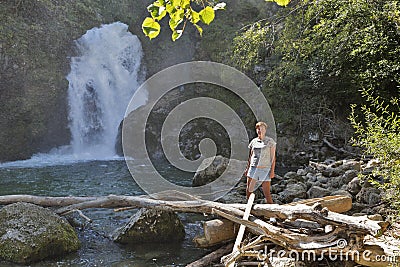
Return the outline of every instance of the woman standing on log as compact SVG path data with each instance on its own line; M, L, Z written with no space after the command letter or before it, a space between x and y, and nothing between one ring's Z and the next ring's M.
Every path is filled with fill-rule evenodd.
M271 183L271 178L274 178L276 142L270 137L266 136L267 124L264 122L258 122L255 126L257 134L257 137L252 140L248 146L250 150L249 154L248 165L246 170L247 182L246 195L248 199L250 195L255 189L256 182L262 182L262 189L268 205L273 203L270 191Z

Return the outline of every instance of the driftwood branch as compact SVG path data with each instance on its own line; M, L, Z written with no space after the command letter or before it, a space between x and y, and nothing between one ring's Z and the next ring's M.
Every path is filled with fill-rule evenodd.
M362 155L356 153L350 152L342 148L338 148L332 144L332 143L327 140L327 138L323 138L323 141L327 146L336 151L346 154L358 157L361 157Z

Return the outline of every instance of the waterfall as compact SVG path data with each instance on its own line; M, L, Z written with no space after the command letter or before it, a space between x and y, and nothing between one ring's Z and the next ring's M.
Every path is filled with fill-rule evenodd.
M103 159L115 156L115 142L118 132L119 125L124 116L126 108L133 94L140 84L143 73L141 73L142 48L138 38L130 33L126 24L117 22L89 30L76 41L78 56L71 58L71 70L67 77L69 84L68 94L69 108L69 126L72 138L71 143L72 153L79 158ZM144 104L147 100L147 95L142 95L142 99Z

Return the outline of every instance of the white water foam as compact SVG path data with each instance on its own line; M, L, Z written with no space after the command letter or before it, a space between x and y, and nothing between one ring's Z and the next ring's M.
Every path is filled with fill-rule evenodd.
M97 159L109 158L115 156L115 144L119 125L124 116L126 108L134 92L139 86L139 80L142 51L139 39L135 36L128 32L128 25L119 22L92 29L75 42L81 55L71 59L71 71L67 78L69 82L68 96L70 111L69 115L72 138L71 144L73 153L85 159L89 157ZM148 97L144 94L141 98L144 105Z

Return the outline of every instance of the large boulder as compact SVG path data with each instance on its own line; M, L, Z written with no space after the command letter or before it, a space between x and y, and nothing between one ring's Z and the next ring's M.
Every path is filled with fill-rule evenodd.
M289 203L293 201L295 199L303 199L307 198L307 193L306 189L307 187L306 185L302 183L297 183L299 184L288 184L286 188L281 192L277 195L279 195L279 199L284 203Z
M217 156L205 159L202 163L200 167L202 169L204 165L205 166L209 166L201 171L196 172L193 178L192 183L193 186L199 186L204 185L213 181L219 177L225 170L229 162L229 159L219 155Z
M221 176L225 171L229 163L232 167L229 174L226 176L230 179L234 179L243 174L246 167L247 162L242 161L234 159L229 159L224 157L218 154L217 156L204 159L199 168L200 170L196 172L193 178L192 182L192 186L201 186L212 182Z
M347 191L348 191L353 195L357 195L360 191L362 187L360 183L360 179L358 177L354 177L348 184L347 187Z
M182 223L177 214L171 211L164 211L152 209L146 209L142 208L134 215L126 225L116 230L112 235L113 241L124 244L147 243L161 243L182 241L185 236L185 231Z
M0 211L0 258L8 261L25 264L45 259L50 257L59 256L78 250L80 245L77 234L68 222L50 210L32 204L24 203L16 203L3 207Z
M317 198L324 197L330 195L330 190L317 186L313 186L308 190L307 194L309 197L310 198Z
M381 199L381 195L380 197L381 192L380 190L374 187L363 187L356 196L356 200L357 202L371 205L376 205L376 204L380 203Z

